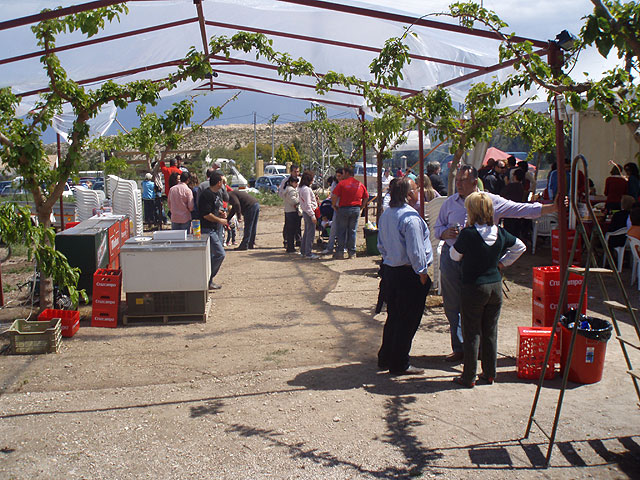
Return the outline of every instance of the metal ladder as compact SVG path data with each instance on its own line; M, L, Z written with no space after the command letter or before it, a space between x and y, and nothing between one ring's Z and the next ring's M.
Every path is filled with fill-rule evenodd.
M536 408L544 382L545 374L553 346L554 334L557 330L559 320L562 313L561 305L566 305L568 282L570 273L582 275L584 279L581 289L577 313L582 311L585 291L590 274L596 274L605 305L609 310L613 326L627 365L627 373L631 376L639 402L640 400L640 371L634 371L627 350L627 346L640 350L640 325L635 313L637 309L633 308L616 267L612 270L592 266L597 264L593 248L596 237L603 246L607 261L612 266L616 265L606 242L601 228L595 219L594 213L588 201L586 205L594 224L589 238L578 210L578 199L577 184L578 164L582 164L584 168L585 191L588 191L588 175L587 162L583 155L578 155L573 161L571 167L571 184L570 205L577 219L576 231L568 261L569 266L566 270L562 284L558 305L543 365L531 410L524 438L528 438L531 428L534 423L549 440L549 444L546 456L545 469L549 464L554 444L571 363L579 324L578 317L574 322L566 366L563 373L562 383L558 398L552 430L550 436L535 419ZM614 311L624 311L628 313L633 321L638 341L633 341L623 338ZM624 304L610 300L603 278L604 275L613 275L624 300ZM571 267L577 247L579 234L584 243L584 249L587 253L585 267Z

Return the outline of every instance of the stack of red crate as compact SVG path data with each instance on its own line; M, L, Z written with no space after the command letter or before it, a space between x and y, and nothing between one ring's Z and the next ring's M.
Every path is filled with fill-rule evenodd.
M532 310L532 327L551 327L553 323L558 307L561 281L558 266L533 267ZM569 277L567 295L567 309L572 308L578 309L581 288L584 280L582 276L572 273ZM585 290L582 313L586 313L587 303L587 291Z
M560 242L559 235L559 230L552 230L552 235L551 239L552 247L552 265L559 265ZM576 230L567 230L567 241L565 247L567 261L568 261L573 242L576 235ZM578 237L577 243L577 247L575 252L573 261L577 264L581 262L581 237Z
M94 273L93 296L92 314L91 327L106 327L113 328L117 327L119 312L121 294L122 274L120 270L99 269Z
M551 328L537 327L518 327L517 375L519 378L534 379L538 379L540 375L551 333ZM554 335L553 345L545 374L545 379L553 379L556 371L559 371L560 365L560 343L557 331Z

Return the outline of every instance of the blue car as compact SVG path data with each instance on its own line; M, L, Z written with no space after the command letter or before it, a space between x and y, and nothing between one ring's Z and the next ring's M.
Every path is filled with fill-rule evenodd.
M277 193L279 185L286 176L284 175L270 175L264 176L258 178L255 183L255 188L261 191L266 191L274 193Z

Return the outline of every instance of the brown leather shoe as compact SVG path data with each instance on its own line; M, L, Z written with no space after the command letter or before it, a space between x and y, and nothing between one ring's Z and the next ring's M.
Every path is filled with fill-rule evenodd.
M459 363L463 360L464 356L465 355L461 352L452 352L452 353L446 356L445 357L445 361L452 363Z

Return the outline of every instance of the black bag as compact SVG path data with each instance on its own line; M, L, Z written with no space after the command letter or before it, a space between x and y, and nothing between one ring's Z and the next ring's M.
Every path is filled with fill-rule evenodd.
M611 323L606 320L593 317L589 317L581 314L579 317L578 334L586 338L606 342L611 338L613 327ZM571 309L560 318L560 320L566 329L572 330L574 326L573 324L577 313L575 309ZM588 329L583 327L588 325Z

